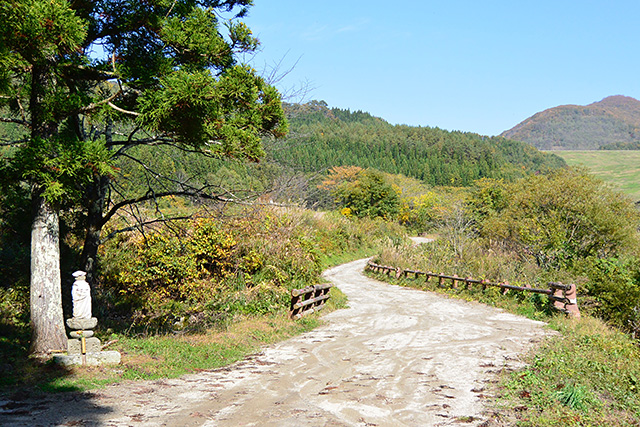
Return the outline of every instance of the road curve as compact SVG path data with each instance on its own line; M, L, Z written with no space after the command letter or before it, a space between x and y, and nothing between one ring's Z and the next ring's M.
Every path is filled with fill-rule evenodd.
M390 285L368 278L361 274L367 260L359 260L330 269L323 275L348 295L350 308L326 314L324 325L312 331L267 348L262 353L227 368L185 376L179 379L118 384L86 395L85 401L60 402L53 398L14 415L5 412L3 421L9 425L72 425L76 421L82 425L118 426L122 425L149 426L454 426L477 425L483 421L482 395L487 381L495 378L494 372L506 365L513 367L519 364L517 355L548 333L543 324L479 304L450 299L436 294ZM0 425L4 415L0 411Z

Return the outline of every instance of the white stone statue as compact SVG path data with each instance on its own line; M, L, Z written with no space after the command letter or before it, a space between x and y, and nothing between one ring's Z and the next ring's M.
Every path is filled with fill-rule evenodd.
M77 271L72 274L75 278L72 288L73 317L76 318L88 319L92 317L91 310L91 302L90 287L86 280L86 273L82 271Z

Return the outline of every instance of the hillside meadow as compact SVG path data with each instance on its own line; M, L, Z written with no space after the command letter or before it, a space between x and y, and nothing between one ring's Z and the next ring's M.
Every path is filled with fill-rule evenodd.
M583 150L579 151L553 151L553 153L561 157L571 166L585 166L597 177L608 183L612 184L616 188L628 195L635 201L640 201L640 151L624 150L617 150L613 151L605 150Z

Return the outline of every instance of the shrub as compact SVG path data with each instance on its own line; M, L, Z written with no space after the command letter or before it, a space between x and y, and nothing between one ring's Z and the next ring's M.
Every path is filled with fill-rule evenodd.
M220 219L198 217L180 224L165 225L146 232L146 239L139 235L121 237L108 245L102 253L102 279L98 286L101 307L111 307L102 314L144 327L179 329L223 322L238 314L265 314L288 310L291 289L304 287L318 282L322 269L321 256L338 255L373 246L389 234L404 235L402 227L377 219L348 219L336 213L316 213L299 210L247 208L237 212L236 216Z
M594 299L595 305L592 309L594 313L600 317L609 321L620 329L631 332L635 338L640 338L640 262L634 258L621 259L615 258L606 258L604 259L591 259L584 263L583 269L588 281L585 286L585 294Z
M559 268L570 267L577 261L591 257L603 258L637 250L639 242L637 230L640 223L640 218L632 203L626 196L611 189L603 183L580 169L562 169L546 175L531 176L511 184L506 185L498 181L479 183L471 203L477 218L477 230L481 236L498 241L505 247L524 256L532 257L542 268Z

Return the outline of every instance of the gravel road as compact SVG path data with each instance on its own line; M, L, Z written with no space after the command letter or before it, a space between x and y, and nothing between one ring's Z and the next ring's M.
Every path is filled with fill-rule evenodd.
M434 294L385 284L366 277L361 273L367 260L359 260L328 270L324 275L348 295L350 308L326 314L325 324L313 331L267 348L261 353L229 367L168 380L123 383L89 393L71 393L58 395L37 401L0 402L0 425L135 426L475 426L484 423L483 394L487 382L495 379L495 372L504 367L517 367L520 363L517 356L533 343L549 333L542 322L533 321L479 304L451 299Z

